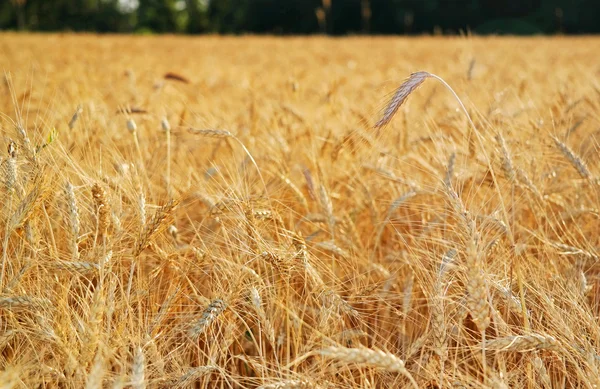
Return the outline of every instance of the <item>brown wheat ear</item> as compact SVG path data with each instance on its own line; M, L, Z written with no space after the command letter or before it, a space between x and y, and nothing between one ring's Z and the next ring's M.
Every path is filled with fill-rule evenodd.
M106 198L106 193L102 187L99 184L95 183L92 188L92 194L96 211L98 227L98 231L101 235L105 234L108 228L110 221L110 207L108 202Z
M405 80L397 90L386 108L381 119L375 124L374 128L379 128L384 126L389 123L400 107L406 100L410 94L416 90L430 75L428 72L420 71L411 74L409 78Z

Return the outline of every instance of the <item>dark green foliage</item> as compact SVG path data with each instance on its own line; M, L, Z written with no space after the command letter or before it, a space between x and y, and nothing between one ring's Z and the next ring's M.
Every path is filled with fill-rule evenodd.
M89 31L106 32L239 33L304 34L324 32L334 35L366 33L385 34L414 34L438 32L454 34L463 31L473 31L481 34L600 33L600 1L594 0L346 0L84 0L0 0L0 29L43 31ZM316 14L325 15L320 21ZM324 7L329 1L331 8Z

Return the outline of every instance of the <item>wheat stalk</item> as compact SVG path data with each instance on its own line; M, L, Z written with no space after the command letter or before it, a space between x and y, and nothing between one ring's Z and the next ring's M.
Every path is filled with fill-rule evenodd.
M13 205L13 195L16 191L18 169L17 171L17 146L11 139L7 147L8 159L4 162L5 166L3 177L6 190L9 196L9 200L7 205L4 206L11 212ZM11 223L5 223L4 238L2 248L2 261L0 273L0 287L4 286L4 279L8 257L8 251L9 239L12 232L11 227Z
M406 335L407 329L408 317L410 312L412 308L413 299L414 279L414 272L411 270L407 276L402 291L403 295L402 306L402 314L403 318L402 323L402 333Z
M165 133L166 137L167 158L166 175L166 179L167 193L170 199L172 195L171 182L171 127L169 122L165 116L161 120L161 125L162 129Z
M444 301L445 297L444 281L444 277L448 268L456 255L456 250L451 249L443 256L439 271L434 286L434 292L432 300L431 313L431 328L433 339L433 350L439 359L440 367L440 385L442 384L443 370L448 353L447 344L447 330Z
M254 213L252 209L247 204L243 204L245 219L246 217L246 230L248 245L252 253L256 253L258 250L258 242L259 240L256 235L256 226Z
M485 345L486 331L490 323L490 311L488 301L488 292L487 287L483 273L483 253L479 247L480 236L477 230L475 220L465 207L461 199L452 187L446 187L446 192L455 212L458 217L459 225L459 231L463 233L466 239L465 246L465 264L467 268L467 279L465 284L466 294L466 304L471 314L473 321L480 332L482 340L482 345L481 349L482 353L483 374L486 378L486 349Z

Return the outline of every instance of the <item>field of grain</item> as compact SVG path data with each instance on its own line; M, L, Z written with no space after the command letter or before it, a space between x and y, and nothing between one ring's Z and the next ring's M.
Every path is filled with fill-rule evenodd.
M0 387L5 388L485 388L592 388L600 386L600 210L600 165L598 158L600 119L600 38L374 38L144 37L0 34L0 182L0 247ZM434 76L422 80L385 126L376 127L397 87L416 71L426 71L445 79L461 101Z

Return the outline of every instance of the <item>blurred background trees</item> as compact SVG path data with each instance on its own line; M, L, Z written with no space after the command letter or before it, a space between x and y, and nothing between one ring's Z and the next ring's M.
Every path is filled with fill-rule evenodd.
M143 33L235 33L303 34L322 33L334 35L369 33L378 34L410 34L433 33L455 34L463 31L472 31L479 34L600 33L600 1L596 0L345 0L0 0L0 29L42 31L134 32Z

